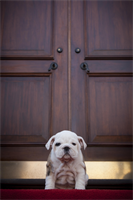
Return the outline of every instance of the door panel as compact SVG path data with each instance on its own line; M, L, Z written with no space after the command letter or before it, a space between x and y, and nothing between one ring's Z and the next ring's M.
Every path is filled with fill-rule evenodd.
M54 37L53 24L54 20L53 3L52 1L44 1L46 2L40 1L23 1L15 2L17 1L12 1L10 2L6 1L2 3L2 49L1 47L2 52L2 56L5 58L15 58L19 59L22 58L31 59L29 58L36 59L42 58L45 59L52 59L53 57L53 35Z
M6 137L7 136L13 136L9 137L11 142L13 143L13 139L17 135L20 143L20 136L22 141L23 136L28 136L26 142L32 142L32 139L35 138L39 141L44 143L48 140L50 131L49 129L51 124L50 120L51 116L51 100L50 102L51 96L51 73L47 74L12 74L4 75L7 77L2 77L1 84L2 89L1 94L2 97L1 102L2 109L1 113L2 117L2 122L1 120L2 128L1 126L2 136ZM18 141L14 139L15 144ZM17 77L20 75L22 77Z
M54 134L60 131L68 128L68 100L67 95L68 91L67 82L67 7L67 1L24 1L20 2L16 1L7 1L2 3L2 30L1 41L2 49L1 73L2 105L2 114L1 153L1 160L25 160L29 161L36 160L46 160L48 156L49 151L46 150L45 145L49 138ZM48 71L52 62L56 62L59 67L55 70ZM63 51L60 55L57 51L57 47L62 47ZM11 26L13 30L9 31Z
M132 54L132 50L131 52L132 46L131 40L132 34L132 2L130 1L85 1L84 6L84 22L85 44L85 58L86 60L94 58L107 59L113 58L114 59L124 59L131 58Z
M88 110L90 122L89 138L89 142L92 143L110 143L114 144L118 143L123 144L127 143L127 144L131 143L132 139L132 110L131 112L132 102L131 92L132 82L131 77L119 77L124 74L120 74L122 75L116 74L98 74L97 78L95 74L90 74L88 83L88 90L89 108L89 112ZM112 75L111 78L107 76Z
M88 160L132 160L132 111L132 60L132 47L131 43L132 39L132 10L131 12L132 2L122 1L72 1L71 5L72 25L72 68L71 72L72 82L71 92L72 100L72 130L83 136L87 142L88 146L84 153L85 159ZM88 64L89 71L88 73L80 68L80 64L84 62ZM81 51L78 55L74 51L77 47L81 49Z

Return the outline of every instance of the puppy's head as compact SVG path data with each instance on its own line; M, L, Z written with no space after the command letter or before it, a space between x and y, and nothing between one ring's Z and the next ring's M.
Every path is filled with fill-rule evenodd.
M68 162L72 160L73 160L78 157L79 152L82 147L85 149L87 145L86 144L83 138L78 136L73 132L69 131L64 131L60 132L50 138L46 145L46 148L49 150L51 146L53 150L56 157L57 158L63 162Z

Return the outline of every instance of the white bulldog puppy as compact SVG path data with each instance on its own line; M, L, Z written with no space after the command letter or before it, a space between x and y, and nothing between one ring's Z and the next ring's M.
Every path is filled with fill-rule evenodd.
M82 146L85 149L87 145L82 137L78 136L73 132L64 130L66 131L64 131L60 132L50 138L45 147L49 150L51 146L52 148L50 155L49 155L46 167L47 167L47 172L46 176L45 189L56 189L54 188L61 189L85 189L88 180L88 176L86 173L86 169L85 164L83 160L83 156L81 150Z

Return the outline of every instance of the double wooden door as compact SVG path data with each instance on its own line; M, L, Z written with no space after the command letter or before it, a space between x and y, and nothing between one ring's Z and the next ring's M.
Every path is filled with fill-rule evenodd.
M131 160L132 126L132 61L132 1L54 1L9 1L1 2L2 17L1 26L1 128L1 140L2 160L46 160L48 153L45 148L45 144L52 135L62 130L72 130L84 138L88 146L84 152L85 160ZM81 52L74 52L78 48ZM58 52L61 47L63 52Z

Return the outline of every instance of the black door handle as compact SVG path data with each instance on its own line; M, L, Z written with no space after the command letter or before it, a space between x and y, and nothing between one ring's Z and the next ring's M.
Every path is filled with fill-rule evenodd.
M48 71L55 70L58 68L58 64L54 62L53 61L50 65L49 69L48 70Z
M86 70L87 73L90 72L89 68L87 63L83 62L84 63L81 63L80 67L82 70Z

